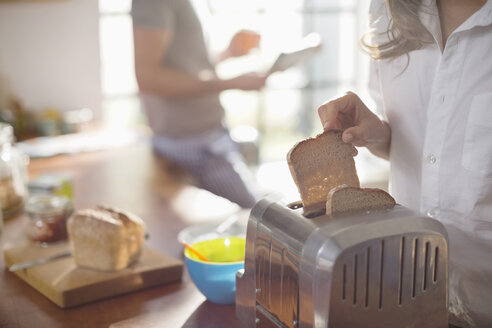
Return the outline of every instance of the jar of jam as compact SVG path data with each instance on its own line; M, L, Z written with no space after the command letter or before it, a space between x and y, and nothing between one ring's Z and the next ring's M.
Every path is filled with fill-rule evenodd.
M66 240L68 236L67 232L66 221L73 212L73 206L71 201L68 197L55 195L34 195L29 198L25 208L30 220L27 233L29 238L34 242L45 244L59 241Z

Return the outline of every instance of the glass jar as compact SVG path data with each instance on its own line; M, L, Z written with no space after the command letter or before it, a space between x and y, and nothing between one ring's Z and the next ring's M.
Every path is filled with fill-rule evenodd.
M20 212L23 206L27 193L27 166L30 158L13 145L15 140L12 126L5 123L0 123L0 201L2 213L4 218L9 218Z
M65 196L49 195L32 195L28 201L25 210L29 217L29 223L27 233L28 236L31 241L44 244L65 240L68 238L66 223L66 221L73 212L73 206L71 200Z

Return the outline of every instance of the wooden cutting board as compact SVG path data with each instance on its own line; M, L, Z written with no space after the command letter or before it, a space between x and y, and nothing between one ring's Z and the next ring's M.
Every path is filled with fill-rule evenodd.
M128 268L115 272L106 272L76 267L72 257L66 257L47 263L29 268L16 271L14 273L59 306L63 308L75 306L104 298L134 291L182 279L183 262L167 256L149 248L144 247L142 254L138 262ZM47 247L42 247L28 243L6 248L4 252L5 263L8 268L14 264L63 253L70 249L69 243L65 242Z

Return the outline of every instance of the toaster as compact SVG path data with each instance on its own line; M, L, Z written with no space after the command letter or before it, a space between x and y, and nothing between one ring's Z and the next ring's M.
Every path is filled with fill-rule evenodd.
M311 327L322 328L365 327L448 328L448 251L446 230L439 221L418 215L406 207L398 205L389 210L362 213L335 218L323 215L312 218L304 218L302 205L289 205L273 199L263 199L252 208L246 230L246 247L244 268L236 273L236 315L245 327L306 328Z

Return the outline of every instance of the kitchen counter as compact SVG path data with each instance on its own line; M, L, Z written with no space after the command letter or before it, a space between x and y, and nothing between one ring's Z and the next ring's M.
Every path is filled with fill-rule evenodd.
M75 209L83 208L98 204L106 204L122 208L137 214L145 221L150 235L146 245L166 255L183 260L183 248L177 241L177 233L189 225L204 223L218 222L237 210L237 206L224 199L189 185L183 172L157 158L151 150L148 142L140 141L128 146L109 150L31 160L29 167L30 178L46 172L65 172L73 177ZM208 302L193 284L185 266L182 280L66 309L60 308L17 276L6 269L2 252L0 256L0 327L191 327L241 327L236 317L234 306L221 306ZM26 240L25 231L28 219L23 213L6 221L0 240L3 247L20 243Z

